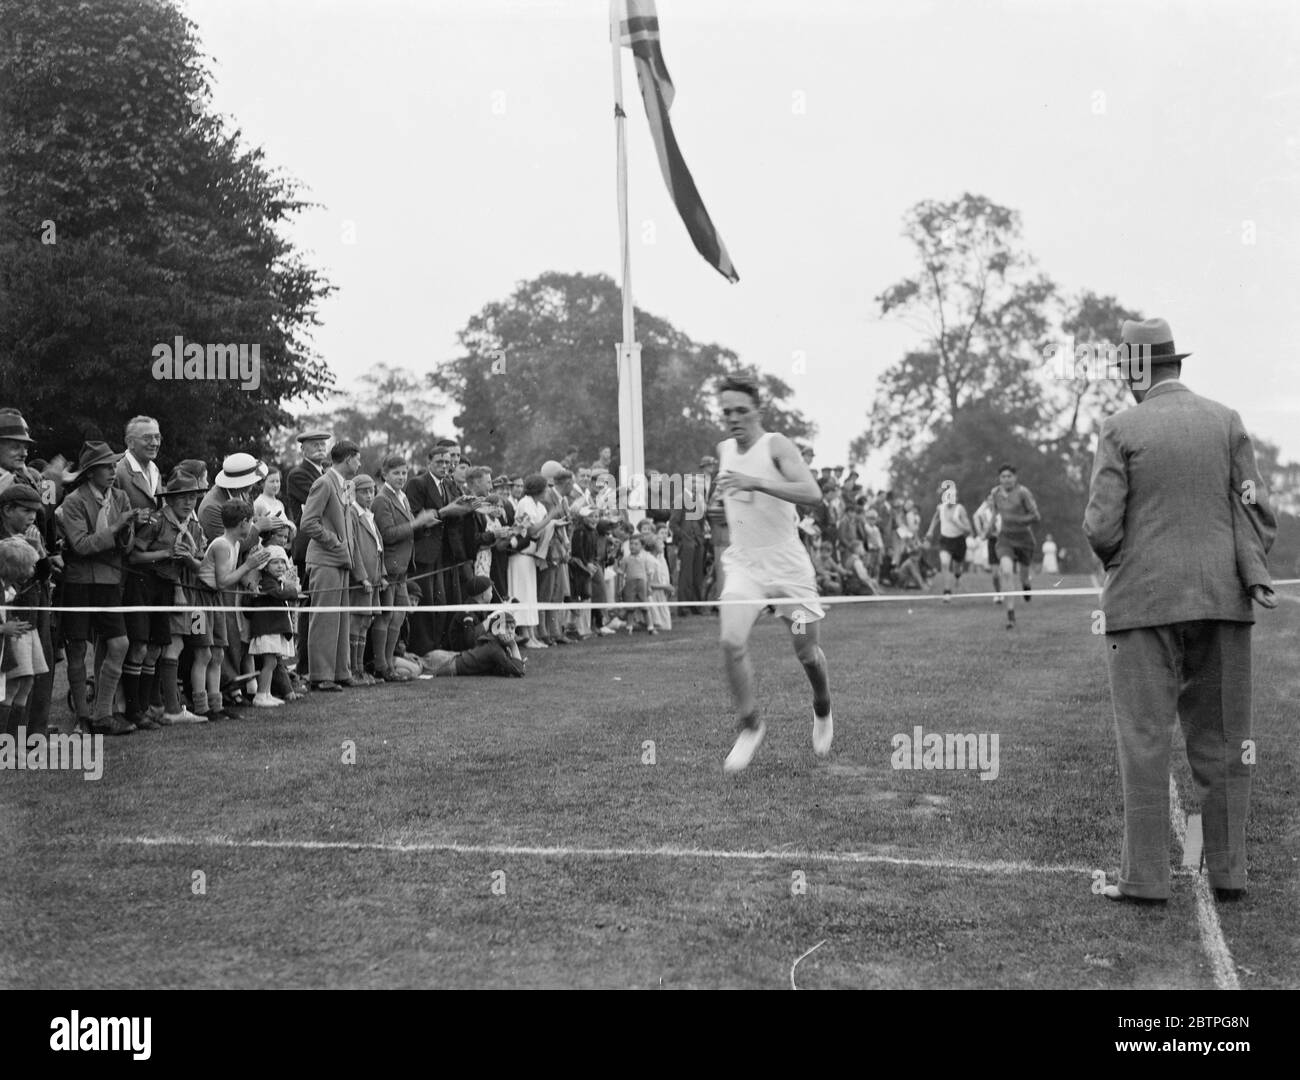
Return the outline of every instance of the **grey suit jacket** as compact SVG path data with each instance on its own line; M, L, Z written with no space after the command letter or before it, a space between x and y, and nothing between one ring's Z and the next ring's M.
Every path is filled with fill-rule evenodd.
M345 507L345 483L334 468L328 468L312 485L301 515L301 532L309 538L306 554L306 566L314 566L348 568L352 565L353 540L350 516Z
M1153 386L1142 403L1104 420L1094 464L1090 494L1083 527L1090 544L1109 572L1101 599L1107 632L1201 620L1254 622L1248 586L1269 583L1264 558L1276 535L1276 522L1256 461L1252 443L1236 411L1192 393L1177 379Z

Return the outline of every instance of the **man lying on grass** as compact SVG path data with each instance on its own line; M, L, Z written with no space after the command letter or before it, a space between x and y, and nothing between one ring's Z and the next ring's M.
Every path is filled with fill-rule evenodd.
M422 656L422 666L424 671L435 676L461 676L494 675L506 677L523 677L526 669L515 638L515 619L509 611L496 611L489 615L478 630L473 647L458 653L444 650L434 650Z

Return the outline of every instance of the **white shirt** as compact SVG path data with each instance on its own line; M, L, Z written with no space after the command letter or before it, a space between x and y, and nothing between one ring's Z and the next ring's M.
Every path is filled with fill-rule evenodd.
M151 494L156 496L158 492L161 482L160 472L153 460L146 463L147 467L142 465L136 460L131 452L127 451L124 455L124 459L133 472L144 476L149 484Z

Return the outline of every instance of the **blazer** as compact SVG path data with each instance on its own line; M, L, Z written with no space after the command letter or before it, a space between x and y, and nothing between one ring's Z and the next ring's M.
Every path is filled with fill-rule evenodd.
M115 486L127 495L133 509L148 509L152 511L159 511L160 503L149 489L146 477L133 469L124 455L115 465ZM160 490L164 479L160 474L159 481Z
M66 583L120 584L122 580L123 555L134 542L134 524L118 534L96 530L100 509L97 500L91 493L91 484L86 480L68 494L59 508L59 518L65 542L64 551L65 566L62 580ZM106 493L106 501L120 512L129 512L131 508L127 494L111 487Z
M312 485L302 512L300 532L308 537L306 566L350 568L353 560L352 519L345 506L345 483L336 470L330 468Z
M386 484L381 484L371 508L383 542L383 554L384 574L392 580L409 572L414 548L416 528L413 524L413 515L400 499L391 494Z
M437 484L429 472L425 472L409 480L404 490L414 515L426 509L440 509L455 497L440 493ZM438 566L443 565L443 524L440 522L417 530L414 537L413 560L421 565Z
M298 530L294 535L291 554L292 559L300 565L304 563L309 539L301 532L301 518L303 509L313 484L329 467L319 467L311 461L304 459L284 476L281 499L285 506L287 516L293 521Z
M1256 462L1253 446L1237 412L1191 392L1179 381L1173 380L1153 385L1142 403L1105 419L1096 453L1083 529L1090 544L1108 572L1101 600L1107 632L1201 620L1254 622L1248 585L1269 583L1263 560L1276 534L1277 523ZM1260 580L1243 579L1238 567Z
M352 578L357 584L367 580L373 588L378 588L384 573L382 540L376 522L372 533L371 526L362 519L359 507L354 502L348 509L353 537L352 560Z

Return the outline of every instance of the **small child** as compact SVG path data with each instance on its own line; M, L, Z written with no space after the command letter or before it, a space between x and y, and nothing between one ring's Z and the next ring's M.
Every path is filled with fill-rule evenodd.
M250 631L249 656L261 658L257 692L253 703L255 707L278 707L286 702L271 695L272 677L281 658L293 655L294 619L290 607L299 594L295 578L291 577L291 563L284 549L274 544L262 548L268 559L258 581L256 593L246 600L247 616Z
M659 629L672 630L671 611L666 602L672 599L674 591L670 580L670 576L661 541L657 536L649 536L643 542L644 550L651 564L648 582L651 603L650 607L651 621L649 631L652 635Z
M34 623L27 621L22 612L15 612L16 618L10 620L9 614L0 607L0 649L3 653L0 675L0 696L4 697L0 710L0 731L15 737L26 712L27 703L35 674L43 674L47 669ZM11 602L15 595L34 575L38 559L36 550L22 537L8 537L0 541L0 587L5 605ZM18 753L25 753L25 748L19 748Z
M643 606L648 599L649 582L652 562L643 550L640 537L634 535L627 540L628 553L619 560L618 567L619 576L622 583L620 599L625 603L634 604L639 601ZM628 612L627 632L631 635L638 624L642 625L651 633L655 633L651 621L649 608L644 606L630 608Z

